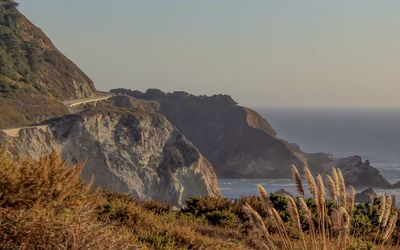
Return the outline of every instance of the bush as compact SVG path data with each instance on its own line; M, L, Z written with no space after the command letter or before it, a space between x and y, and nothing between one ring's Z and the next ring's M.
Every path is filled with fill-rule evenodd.
M73 205L78 202L92 198L93 194L90 188L83 184L80 178L79 174L83 168L83 164L67 167L66 163L54 152L38 161L26 160L22 160L12 161L4 151L0 155L0 182L0 206L4 208L22 208L27 209L31 208L35 205L48 206L60 206Z
M148 200L143 203L144 210L145 209L159 215L165 214L171 211L172 207L168 204L162 202L150 200Z
M218 211L208 212L205 216L205 217L209 224L217 226L228 227L235 227L238 222L238 220L235 214L232 212L228 210L219 211L217 210Z
M195 216L203 216L210 212L212 212L218 210L220 211L231 208L233 204L233 202L225 198L219 197L192 197L186 201L185 205L182 210L183 213L189 213Z

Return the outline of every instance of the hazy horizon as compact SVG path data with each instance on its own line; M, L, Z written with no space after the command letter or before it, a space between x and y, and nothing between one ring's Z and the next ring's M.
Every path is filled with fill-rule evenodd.
M108 89L120 87L142 90L149 88L159 88L165 91L184 90L194 94L229 94L242 105L256 107L274 106L279 107L382 107L399 108L400 76L400 35L397 29L400 22L400 2L363 0L347 1L238 1L189 1L139 1L123 0L115 1L41 0L36 1L20 0L19 9L48 35L59 49L87 73L94 81L98 89Z

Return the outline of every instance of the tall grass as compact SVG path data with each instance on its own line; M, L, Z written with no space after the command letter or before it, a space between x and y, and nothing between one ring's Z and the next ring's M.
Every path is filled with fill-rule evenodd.
M124 239L123 234L116 236L113 232L97 219L97 208L100 197L98 192L93 191L90 184L86 185L82 182L79 175L83 167L83 164L69 166L55 153L46 156L37 161L27 159L12 161L4 150L0 154L0 249L7 249L127 249L132 245Z
M261 186L258 187L265 209L269 212L266 218L262 218L251 206L247 204L243 207L243 211L251 218L258 218L250 220L254 230L259 232L263 232L263 246L267 249L342 249L353 248L363 242L372 247L378 247L387 248L391 247L391 239L395 230L398 217L398 212L393 206L393 201L391 196L384 195L380 198L379 217L374 237L367 236L367 229L358 227L356 215L354 214L355 206L355 191L352 186L346 187L345 180L340 169L333 167L331 175L327 175L325 179L320 175L314 177L309 169L305 166L304 175L311 197L311 204L307 204L304 198L305 194L301 176L295 166L292 166L292 171L293 179L300 197L296 198L289 196L286 197L288 210L290 217L290 223L284 223L280 217L278 212L273 208L269 201L268 192ZM267 231L272 227L276 228L278 234L272 234ZM269 221L273 221L273 225L267 225ZM328 190L328 196L326 193L326 185Z
M95 190L89 185L82 182L79 176L84 164L68 165L55 152L37 161L29 159L13 160L2 150L0 156L0 249L205 249L369 249L368 246L395 249L399 246L394 244L398 241L396 225L397 221L397 213L391 196L382 196L371 205L355 204L354 199L355 193L352 187L346 188L342 174L338 169L334 169L331 175L324 178L319 175L314 177L309 169L305 169L302 177L296 167L292 168L293 178L299 194L298 198L268 193L263 186L258 186L260 197L243 197L235 202L221 197L194 197L188 200L185 207L178 211L163 203L152 201L138 201L126 194L113 193L102 190ZM312 198L305 197L305 182L307 182Z

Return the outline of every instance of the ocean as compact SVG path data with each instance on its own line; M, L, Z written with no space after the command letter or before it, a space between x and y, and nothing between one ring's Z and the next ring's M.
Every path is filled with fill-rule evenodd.
M360 155L364 160L368 159L381 173L389 182L394 183L400 180L400 109L357 109L313 108L254 108L275 128L279 137L299 145L303 151L311 153L316 152L325 152L330 153L339 158L355 155ZM268 191L272 192L282 188L294 194L296 193L292 180L270 180L220 179L219 182L222 194L226 197L234 199L244 195L253 195L257 193L256 184L263 184ZM396 196L397 206L400 207L400 189L385 190L381 189L376 189L377 194L387 192Z

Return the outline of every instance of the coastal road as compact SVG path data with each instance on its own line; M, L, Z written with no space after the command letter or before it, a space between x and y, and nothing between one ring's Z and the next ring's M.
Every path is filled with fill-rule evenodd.
M86 98L76 99L62 102L67 108L68 109L70 113L76 113L80 111L75 108L81 105L92 103L95 103L101 101L107 100L113 96L112 94L105 92L98 92L102 94L94 97L88 98Z
M90 103L94 103L107 100L113 96L113 95L107 92L98 92L98 95L90 98L83 98L66 101L62 102L67 108L70 113L75 113L80 112L80 110L76 108L81 105L89 104ZM14 137L18 136L21 130L31 129L34 128L45 131L50 127L47 125L39 125L35 126L29 126L25 127L15 128L0 130L0 133L2 133L8 136Z

